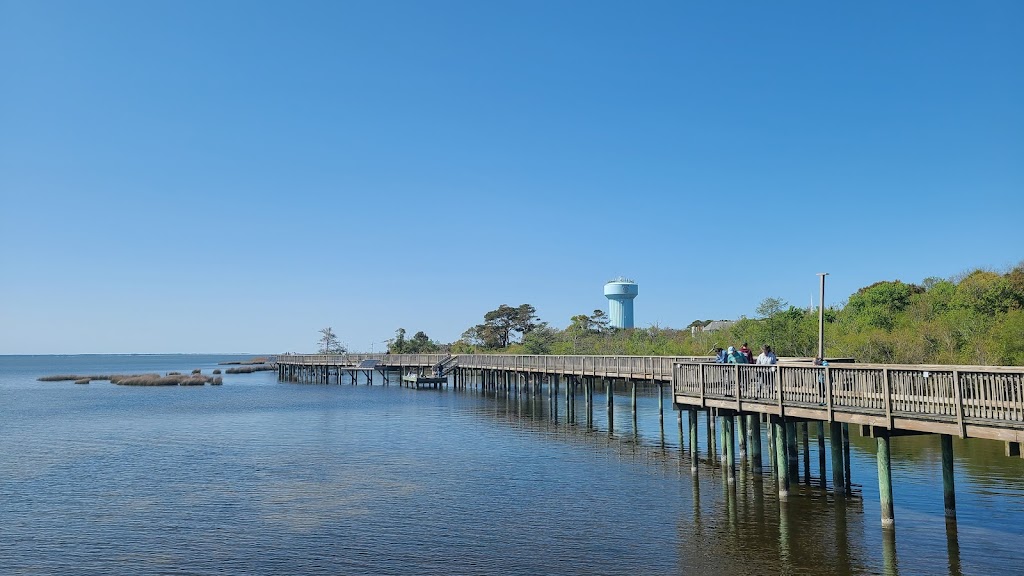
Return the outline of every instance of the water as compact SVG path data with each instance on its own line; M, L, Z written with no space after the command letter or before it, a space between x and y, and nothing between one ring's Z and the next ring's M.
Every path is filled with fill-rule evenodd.
M1004 457L1001 443L955 440L958 523L948 526L943 517L940 454L937 437L903 437L892 440L896 532L881 530L873 440L852 438L853 497L839 503L818 487L816 440L811 438L811 485L794 486L788 503L780 507L771 478L743 470L734 489L723 481L720 466L706 459L705 423L699 424L702 459L695 477L681 449L676 414L667 410L662 428L653 391L642 394L635 428L626 394L619 390L611 434L601 394L595 394L595 428L587 429L580 396L575 425L566 425L564 403L555 422L546 398L494 396L474 391L416 391L397 387L282 384L272 372L224 376L224 386L142 388L35 381L39 375L211 370L228 356L0 356L0 571L4 574L857 574L1024 574L1024 460Z

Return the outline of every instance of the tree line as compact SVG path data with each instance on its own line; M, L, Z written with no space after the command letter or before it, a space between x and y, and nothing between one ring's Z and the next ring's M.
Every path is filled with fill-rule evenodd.
M877 282L856 291L845 303L824 310L826 356L845 357L868 363L917 363L999 365L1024 365L1024 262L1005 272L978 269L949 279L927 278L918 285L897 280ZM695 320L682 329L653 326L645 328L617 329L610 327L608 316L601 310L571 316L567 328L558 329L539 319L534 305L511 306L504 304L484 314L482 322L466 329L458 341L443 345L419 331L410 339L402 327L388 343L390 353L473 353L709 356L714 348L749 343L753 349L768 344L779 356L813 357L817 350L818 309L795 307L779 297L767 297L756 306L754 317L743 317L717 330L707 329L712 320Z
M824 309L826 356L851 358L864 363L919 363L997 365L1024 365L1024 262L1005 272L978 269L949 279L931 277L916 285L898 280L875 282L856 291L844 304ZM565 329L556 329L538 319L535 308L526 303L516 308L504 305L484 315L485 323L470 328L450 348L452 352L490 352L542 354L707 355L715 348L748 343L754 348L768 343L779 356L813 357L817 352L818 309L794 307L781 298L767 297L756 306L754 317L743 317L720 330L704 331L710 320L696 320L683 329L654 326L621 330L609 327L607 315L601 310L573 316Z

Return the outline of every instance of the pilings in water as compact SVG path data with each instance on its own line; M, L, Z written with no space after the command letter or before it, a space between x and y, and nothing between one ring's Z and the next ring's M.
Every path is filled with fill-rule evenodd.
M940 436L940 441L942 456L942 470L944 502L944 512L947 519L956 520L956 503L954 485L953 454L952 441L952 436L944 434Z
M888 433L881 433L876 436L877 448L877 458L878 476L881 511L881 522L884 527L892 527L894 523L894 515L892 495L891 465L890 450L890 439Z
M720 464L723 477L728 483L744 485L749 474L757 476L770 470L777 481L780 500L791 498L815 481L813 490L831 489L837 499L852 493L850 424L824 420L826 407L816 411L813 404L791 406L779 398L777 407L754 399L750 402L733 394L724 398L699 398L678 392L664 380L655 380L650 374L604 378L599 374L546 372L538 369L524 370L457 367L446 383L460 390L473 385L488 390L501 390L524 400L543 394L546 385L551 415L557 414L564 387L565 409L563 416L566 423L577 424L576 402L581 394L586 406L586 424L593 428L594 390L603 385L610 433L614 428L616 386L621 382L620 393L628 393L634 434L638 434L637 417L640 409L653 418L653 389L657 394L658 417L663 429L665 388L671 394L672 408L678 410L681 454L689 456L692 471L697 472L701 460L699 412L706 413L707 462ZM283 381L375 385L373 371L380 371L385 385L391 382L390 376L398 367L370 370L331 363L318 365L278 364L278 378ZM888 426L860 425L861 434L875 439L882 522L884 526L894 526L892 494L891 438L916 432L894 429L891 419ZM953 442L950 434L939 434L942 453L943 501L945 516L955 523L956 513ZM524 412L545 410L538 397L534 405L524 408ZM1014 442L1008 444L1008 453L1017 454L1021 444ZM827 418L833 418L831 398L826 396ZM765 420L750 408L774 414ZM814 443L817 451L818 466L812 469ZM430 367L404 367L420 373ZM624 397L617 408L620 412L626 408ZM835 415L844 420L851 416L840 412ZM762 431L762 420L768 421L768 430ZM640 388L649 387L641 399ZM685 409L687 426L682 426ZM811 440L811 434L816 434L817 443Z

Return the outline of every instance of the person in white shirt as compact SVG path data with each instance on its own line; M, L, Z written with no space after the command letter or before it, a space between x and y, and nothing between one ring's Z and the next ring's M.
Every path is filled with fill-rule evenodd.
M758 357L756 361L756 365L773 365L777 363L778 359L774 352L772 352L771 347L765 344L762 348L762 353Z

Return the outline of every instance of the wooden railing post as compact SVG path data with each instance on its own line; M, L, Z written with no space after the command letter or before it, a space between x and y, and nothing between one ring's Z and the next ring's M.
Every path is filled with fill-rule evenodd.
M952 377L953 396L955 403L956 415L959 433L961 438L966 438L966 431L964 423L964 410L962 394L960 387L960 374L959 370L953 370Z
M826 375L828 370L828 366L823 369L827 372L819 377L824 378L824 385L823 385L825 396L827 414L829 422L834 422L834 403L830 379Z
M702 407L706 407L705 400L705 386L706 382L705 367L703 363L698 366L699 370L700 398Z
M737 412L741 410L741 401L740 394L741 390L740 383L740 365L735 363L734 368L734 375L735 379L734 388L736 407Z
M891 430L893 427L892 402L892 389L890 377L890 370L887 368L883 368L883 376L884 394L887 428Z

